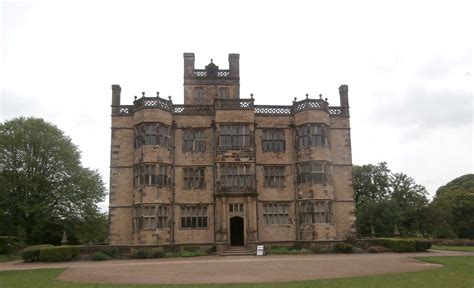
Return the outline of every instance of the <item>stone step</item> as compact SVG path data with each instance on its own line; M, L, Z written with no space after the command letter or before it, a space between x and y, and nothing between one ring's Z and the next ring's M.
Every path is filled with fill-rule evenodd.
M248 250L246 251L226 251L219 253L222 256L240 256L253 255L257 254L255 252Z

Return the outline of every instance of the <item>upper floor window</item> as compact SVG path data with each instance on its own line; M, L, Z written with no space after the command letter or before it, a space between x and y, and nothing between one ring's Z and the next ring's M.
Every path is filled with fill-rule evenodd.
M219 98L224 99L228 99L229 97L229 88L227 87L220 87L219 90Z
M220 125L220 147L226 147L233 148L246 147L250 145L250 134L249 130L248 125Z
M208 227L208 223L207 208L206 206L181 206L181 229L204 229Z
M329 164L324 161L305 161L307 162L297 163L297 183L306 183L321 184L325 184L328 182L328 178Z
M194 91L195 101L196 104L203 104L204 102L204 91L203 87L195 87Z
M147 164L141 163L143 164L136 164L134 167L134 185L135 187L143 185L171 186L171 165L167 164L149 163L145 163Z
M170 227L169 205L165 204L153 204L151 205L135 205L133 213L133 227L135 230L140 229L147 229L166 228Z
M134 143L134 147L137 148L141 147L143 145L158 145L167 148L171 147L170 134L170 126L160 123L142 123L135 126L134 131L135 140Z
M265 166L264 169L264 186L271 187L280 187L284 186L285 178L284 174L285 170L285 166Z
M276 225L289 224L289 204L287 203L265 203L267 204L263 204L263 217L266 225Z
M251 185L251 176L250 165L245 165L240 164L236 165L221 165L220 170L220 179L222 187L229 188L240 188L247 187Z
M262 148L263 152L281 152L285 151L285 143L284 130L282 129L264 129L262 132Z
M300 204L299 215L300 213L300 223L304 224L323 223L331 223L332 213L332 205L331 201L323 200L324 201L318 200L314 200L312 201L301 201Z
M329 146L329 127L325 124L306 124L301 126L297 127L297 139L298 147L322 146Z
M203 152L206 150L205 129L185 129L187 130L183 130L183 152Z
M183 168L183 176L184 188L205 188L205 167L191 167L187 168Z

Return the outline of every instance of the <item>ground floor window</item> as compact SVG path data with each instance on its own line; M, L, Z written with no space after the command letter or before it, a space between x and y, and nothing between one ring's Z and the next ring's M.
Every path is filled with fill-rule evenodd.
M332 202L328 200L315 200L311 201L301 201L299 204L300 210L299 208L300 223L304 224L323 223L331 223L332 213Z
M263 204L263 216L265 224L270 225L278 225L289 224L289 203L267 203Z
M181 206L181 216L180 214L181 222L181 229L204 229L208 227L207 206Z
M136 230L141 229L170 228L169 205L167 204L144 204L142 205L136 205L134 208L133 228Z

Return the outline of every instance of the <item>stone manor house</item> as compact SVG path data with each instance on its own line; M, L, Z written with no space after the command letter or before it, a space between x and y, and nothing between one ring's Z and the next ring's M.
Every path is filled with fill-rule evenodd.
M340 107L331 106L320 95L318 99L306 98L300 101L294 100L290 106L254 105L254 98L240 98L239 54L229 54L229 69L221 69L212 62L203 69L194 69L195 57L193 53L184 53L184 104L174 104L171 99L157 97L136 97L132 105L121 105L121 86L112 84L112 111L110 185L110 210L109 244L114 245L141 245L182 244L215 245L219 251L231 246L244 246L253 248L260 243L301 243L340 240L354 232L355 211L353 194L348 85L339 86Z

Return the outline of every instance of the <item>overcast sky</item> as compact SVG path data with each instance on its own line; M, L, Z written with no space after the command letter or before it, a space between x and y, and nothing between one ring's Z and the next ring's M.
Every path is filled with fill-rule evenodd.
M439 186L456 177L473 172L473 19L470 1L240 1L1 1L1 44L2 48L0 122L19 116L41 117L62 129L82 151L82 164L100 171L108 187L110 150L110 122L111 84L121 84L123 105L131 104L134 96L144 91L151 97L159 90L162 97L171 95L174 103L183 103L183 52L195 52L196 68L203 68L212 59L222 69L227 69L228 53L240 53L241 98L248 98L254 92L256 104L290 105L293 98L303 99L306 92L313 98L322 93L334 107L339 105L338 86L348 83L351 114L353 163L359 165L387 161L392 171L404 172L426 187L432 196Z

